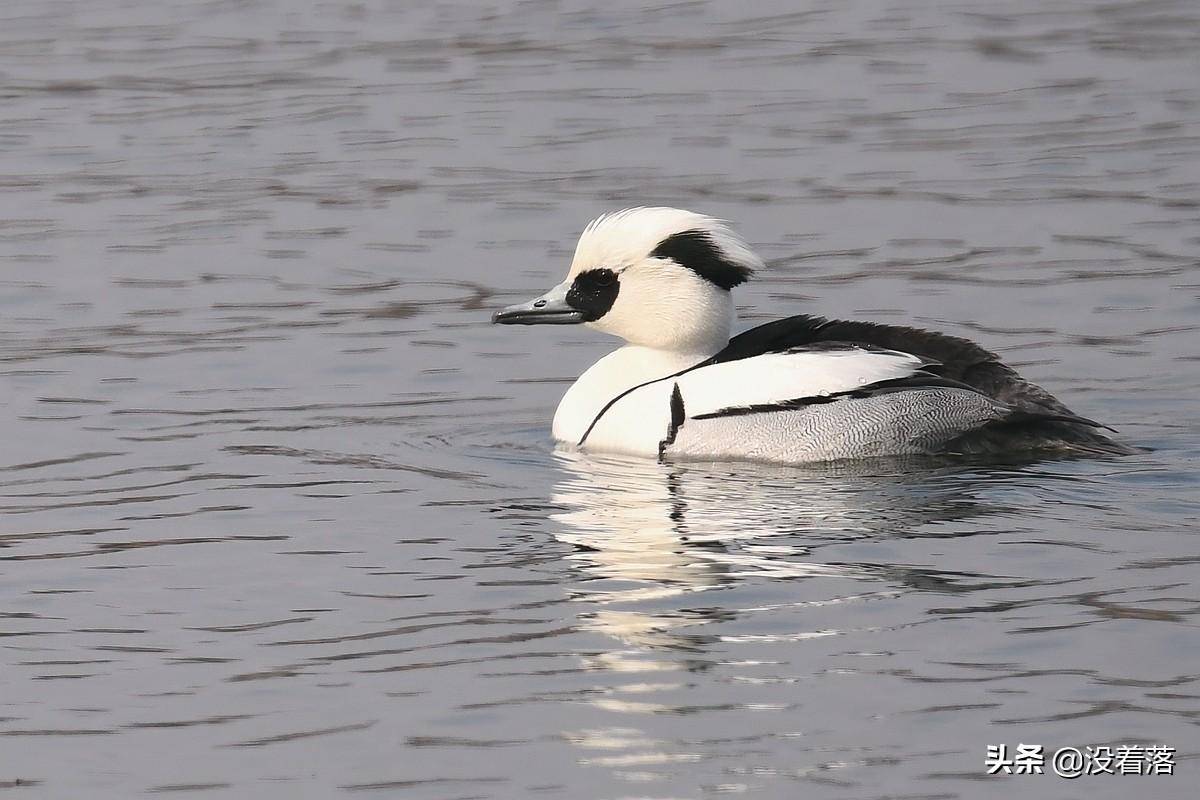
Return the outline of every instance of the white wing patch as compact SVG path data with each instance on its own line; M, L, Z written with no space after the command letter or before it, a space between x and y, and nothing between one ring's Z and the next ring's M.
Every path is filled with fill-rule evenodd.
M794 399L823 396L852 390L878 382L908 377L930 363L914 355L892 350L855 348L842 350L797 351L766 354L750 358L708 366L681 375L678 379L688 417L712 413L728 408L777 403Z
M907 353L875 348L848 348L836 350L825 349L801 350L773 353L703 367L655 381L632 391L612 404L594 423L584 443L584 449L654 456L658 454L658 445L667 434L671 422L670 399L675 386L679 386L687 419L731 408L778 403L799 398L824 396L849 391L878 382L909 377L931 362Z

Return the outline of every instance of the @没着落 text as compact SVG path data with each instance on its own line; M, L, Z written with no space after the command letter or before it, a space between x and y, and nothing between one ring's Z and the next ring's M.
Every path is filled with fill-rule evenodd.
M1006 744L990 744L986 746L985 761L986 775L1044 774L1049 771L1063 778L1073 779L1087 775L1174 775L1175 748L1161 745L1091 745L1083 747L1061 747L1049 752L1043 745L1019 743L1012 748Z

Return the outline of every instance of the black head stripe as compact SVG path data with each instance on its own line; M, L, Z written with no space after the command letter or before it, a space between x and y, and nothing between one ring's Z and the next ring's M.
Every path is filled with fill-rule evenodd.
M585 321L596 321L605 315L616 300L619 290L619 280L612 270L604 268L583 271L576 276L566 296L567 304L585 315Z
M651 253L652 257L671 259L680 265L692 270L700 276L723 289L728 290L748 280L752 273L750 268L728 260L706 231L700 230L689 230L671 235L659 243Z

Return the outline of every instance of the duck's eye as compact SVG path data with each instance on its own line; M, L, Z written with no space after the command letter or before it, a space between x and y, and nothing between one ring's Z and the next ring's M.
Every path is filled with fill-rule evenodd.
M616 280L616 275L612 270L605 268L589 270L586 274L592 284L599 287L606 287L612 285Z
M585 314L585 321L596 321L610 309L616 298L620 287L617 274L613 270L606 268L585 270L577 274L566 296L567 304Z

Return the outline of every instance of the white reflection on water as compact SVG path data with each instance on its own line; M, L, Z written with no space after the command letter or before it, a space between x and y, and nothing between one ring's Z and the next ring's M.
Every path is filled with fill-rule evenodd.
M979 527L938 527L1003 511L1001 503L983 496L994 480L1007 481L1021 471L973 471L969 465L895 460L822 465L684 464L562 453L555 456L562 473L552 492L554 536L578 548L566 557L578 572L571 597L580 607L577 629L601 635L611 646L579 657L596 681L583 700L592 709L619 718L621 726L559 734L580 750L579 764L611 770L613 778L633 783L662 781L672 766L700 761L702 748L685 739L658 742L631 722L712 712L771 716L799 711L816 687L813 676L793 674L786 663L761 657L772 648L849 635L852 639L924 624L930 619L860 621L855 613L829 615L830 607L897 601L909 588L931 586L955 592L954 580L979 577L894 564L841 561L821 556L825 546L915 536L960 536ZM724 674L723 683L742 690L715 704L689 693L697 673ZM779 593L755 594L761 582L805 582L819 578L809 592L781 602ZM773 684L795 688L767 702L754 691Z
M550 516L564 527L555 535L582 549L572 557L593 576L637 584L633 587L589 589L587 599L592 602L617 602L648 599L710 589L743 577L801 578L822 576L877 577L879 572L861 565L826 563L806 558L812 552L799 537L817 537L820 541L900 534L927 524L967 518L985 512L969 481L944 480L951 468L928 465L914 472L905 470L914 462L877 461L797 467L755 464L692 465L558 453L557 459L565 474L554 488L553 501L564 510Z
M813 551L830 542L902 536L932 524L966 519L999 508L978 498L978 485L957 475L964 470L939 463L888 460L801 467L751 464L701 465L560 453L556 456L563 473L552 494L556 537L579 548L568 557L583 575L572 598L592 608L580 617L582 627L605 634L631 650L593 658L604 670L647 671L644 649L696 650L707 640L697 628L745 614L778 610L780 603L738 609L723 601L717 608L697 609L701 601L679 598L730 587L748 579L793 580L816 578L843 578L905 584L939 579L927 571L890 565L825 561ZM891 586L818 600L800 601L787 607L854 602L897 595L899 591ZM798 640L839 634L833 629L756 636L756 640ZM648 605L661 610L657 613L639 608Z

